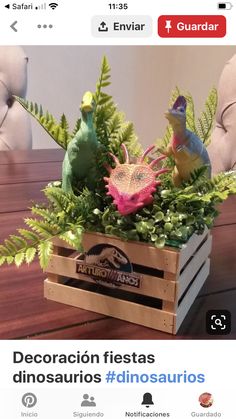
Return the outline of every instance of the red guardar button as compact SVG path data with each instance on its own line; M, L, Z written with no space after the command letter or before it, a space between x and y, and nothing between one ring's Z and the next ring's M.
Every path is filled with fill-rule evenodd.
M225 16L220 15L211 15L207 16L199 15L163 15L158 18L158 35L163 38L223 38L226 34L226 20Z

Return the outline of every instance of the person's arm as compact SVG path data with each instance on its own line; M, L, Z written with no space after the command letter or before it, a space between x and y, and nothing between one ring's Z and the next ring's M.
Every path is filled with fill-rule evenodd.
M231 59L225 66L221 75L218 88L218 103L216 115L216 126L212 134L211 143L208 148L209 155L211 160L213 174L215 174L224 171L231 170L236 167L236 54Z
M208 148L212 166L212 170L213 174L229 170L236 169L236 102L230 105L227 109L225 109L222 115L222 124L217 123L212 135L211 143Z

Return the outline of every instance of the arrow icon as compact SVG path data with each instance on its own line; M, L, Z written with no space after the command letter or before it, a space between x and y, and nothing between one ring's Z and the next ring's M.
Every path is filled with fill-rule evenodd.
M15 25L19 22L15 21L10 25L10 28L16 32L17 32L17 30L15 26Z
M10 4L6 4L8 5L5 5L5 9L6 8L10 9Z
M103 21L102 21L99 26L98 29L99 32L107 32L108 30L108 28L105 22Z

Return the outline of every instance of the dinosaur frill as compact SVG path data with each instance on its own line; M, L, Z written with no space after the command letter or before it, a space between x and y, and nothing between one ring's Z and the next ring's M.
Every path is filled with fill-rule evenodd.
M107 169L111 176L103 178L107 183L106 187L107 189L107 195L111 195L117 208L121 215L128 215L153 202L153 197L152 193L155 192L157 186L161 184L160 180L156 180L157 176L170 170L162 168L157 171L153 169L157 163L166 158L164 156L160 156L149 164L145 162L145 158L155 147L154 145L149 147L137 161L136 163L130 163L127 149L124 143L122 145L125 161L124 163L120 163L117 157L110 153L116 165L114 169L107 167Z

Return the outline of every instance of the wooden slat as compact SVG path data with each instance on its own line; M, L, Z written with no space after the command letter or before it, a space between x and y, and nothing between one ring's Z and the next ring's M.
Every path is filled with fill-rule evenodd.
M178 307L176 316L175 317L174 333L177 333L178 330L185 317L203 285L209 273L210 264L210 260L208 259L203 266L197 276L195 280L191 286L181 302L180 306Z
M21 183L36 182L47 181L48 179L53 180L61 180L61 162L49 162L45 163L39 162L41 163L34 163L11 165L0 165L0 185L16 184Z
M212 239L210 235L207 240L194 256L192 260L190 262L186 267L180 276L177 285L177 301L180 298L197 272L204 262L208 257L211 251Z
M149 327L171 333L173 330L173 315L164 311L156 309L139 304L122 300L117 298L109 297L104 295L93 293L89 291L71 287L56 283L50 282L47 278L44 282L44 294L46 298L59 302L82 308L86 310L94 311L106 315L111 316L131 322L140 324Z
M87 252L93 245L103 243L112 245L116 246L122 250L126 254L127 254L132 264L136 264L143 265L154 268L174 273L177 271L179 256L179 251L166 247L163 249L158 249L154 246L151 246L146 243L131 241L124 241L116 237L105 236L99 233L84 233L83 243L84 249Z
M29 150L6 151L1 151L0 156L0 165L13 165L21 163L45 162L62 161L64 157L65 151L60 148L58 149L51 149Z
M140 274L141 278L140 282L141 284L140 288L132 287L126 285L122 285L120 289L125 290L139 294L147 295L169 301L174 301L175 297L176 281L171 281L165 280L161 278L150 276L151 275ZM47 268L47 273L54 273L71 278L80 279L84 280L87 282L94 283L94 281L86 275L76 273L76 260L69 257L65 257L61 256L53 255L51 259Z
M194 234L192 235L186 244L184 244L182 249L181 250L179 264L179 270L181 270L182 269L189 259L194 253L201 243L202 242L203 242L208 233L208 229L206 227L205 230L202 235Z

